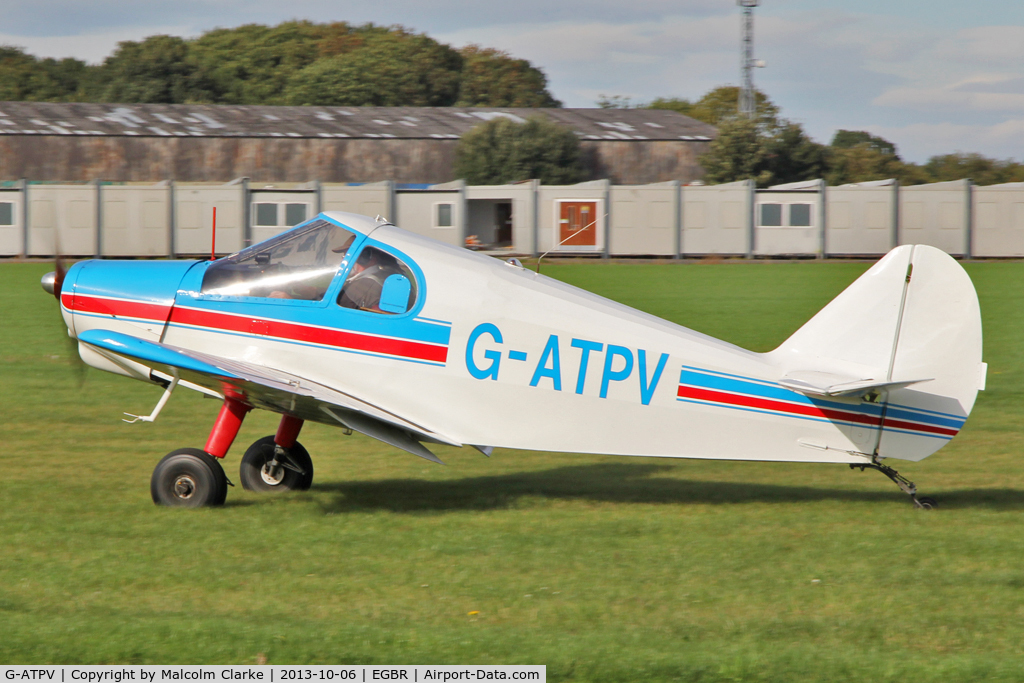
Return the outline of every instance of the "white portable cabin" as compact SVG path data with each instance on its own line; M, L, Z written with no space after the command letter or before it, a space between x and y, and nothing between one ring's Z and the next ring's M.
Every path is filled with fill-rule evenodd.
M826 188L825 256L868 256L883 255L896 245L897 212L899 185L894 179L889 179Z
M371 183L338 183L322 184L319 191L320 201L319 211L339 211L364 215L371 217L381 216L391 221L395 220L394 182L389 181Z
M1024 257L1024 183L1017 182L987 186L974 186L973 191L973 206L974 218L972 235L973 239L972 255L983 257Z
M608 235L608 202L611 185L606 179L561 186L539 186L537 194L538 199L537 216L537 248L540 253L587 254L601 254L605 252Z
M25 253L23 216L24 218L24 192L20 183L16 186L0 187L0 256L17 256Z
M677 256L680 250L680 188L678 180L656 184L632 186L612 186L610 192L610 223L608 252L613 255L665 255Z
M773 186L755 193L755 225L754 253L758 255L795 255L822 254L822 196L824 192L824 181L814 180Z
M969 252L968 231L970 216L971 183L968 179L923 185L903 187L900 194L900 224L898 244L926 244L940 249L951 255L965 255Z
M275 183L271 184L249 184L249 242L253 244L263 241L307 220L319 212L319 200L315 185L310 183Z
M228 184L188 183L174 184L173 230L173 255L206 255L211 253L212 239L213 209L217 208L216 225L216 254L230 254L243 248L243 210L246 194L245 184L236 180Z
M681 252L688 256L715 255L747 255L752 251L751 234L749 229L754 189L753 181L746 180L711 186L699 185L688 185L681 188L681 215L682 229Z
M136 256L161 257L170 254L170 210L171 188L167 181L158 183L111 185L100 185L100 254L110 257L129 257Z
M467 215L465 228L467 236L475 236L483 247L507 248L516 253L536 253L534 222L537 207L535 193L539 184L535 179L506 185L480 186L467 186L465 190Z
M28 189L28 242L26 253L31 256L52 256L58 252L69 256L91 256L97 253L98 240L97 229L98 219L97 210L99 189L96 183L71 185L31 184Z
M406 188L398 187L395 192L396 204L396 218L391 221L403 229L456 246L464 246L465 234L465 185L462 180L449 183L430 185L420 188Z

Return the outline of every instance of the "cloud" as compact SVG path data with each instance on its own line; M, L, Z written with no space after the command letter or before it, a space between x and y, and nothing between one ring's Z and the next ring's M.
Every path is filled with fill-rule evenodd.
M943 123L932 124L924 123L914 123L903 126L868 126L866 130L890 140L898 141L900 155L911 160L922 161L932 156L956 152L975 152L988 156L1001 159L1009 158L1024 159L1024 118L1010 118L991 125Z

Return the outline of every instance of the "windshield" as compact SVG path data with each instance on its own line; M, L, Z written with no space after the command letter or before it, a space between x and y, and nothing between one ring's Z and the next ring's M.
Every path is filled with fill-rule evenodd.
M213 295L259 297L316 301L323 298L355 238L355 233L323 220L316 220L305 226L289 231L215 262L208 268L203 280L202 293Z

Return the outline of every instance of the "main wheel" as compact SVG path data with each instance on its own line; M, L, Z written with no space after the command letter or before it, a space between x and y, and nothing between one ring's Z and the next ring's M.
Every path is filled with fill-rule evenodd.
M923 497L918 499L917 500L921 509L928 510L936 509L938 506L937 502L935 499L928 497Z
M201 507L223 505L227 494L227 480L219 461L200 449L184 448L173 451L162 459L154 470L151 481L151 494L154 502L158 505L180 507Z
M274 436L267 436L258 440L249 447L242 458L240 466L240 480L244 489L257 492L271 492L295 490L309 490L313 479L313 463L306 449L297 441L289 450L287 455L278 460L277 466L272 466L275 450Z

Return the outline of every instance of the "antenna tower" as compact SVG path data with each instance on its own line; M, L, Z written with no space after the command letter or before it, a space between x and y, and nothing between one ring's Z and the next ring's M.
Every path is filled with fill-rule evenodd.
M760 4L760 0L737 0L737 4L743 9L743 24L741 58L741 66L742 84L739 97L739 112L742 117L753 118L755 114L756 108L752 71L755 66L764 66L762 62L753 59L753 8Z

